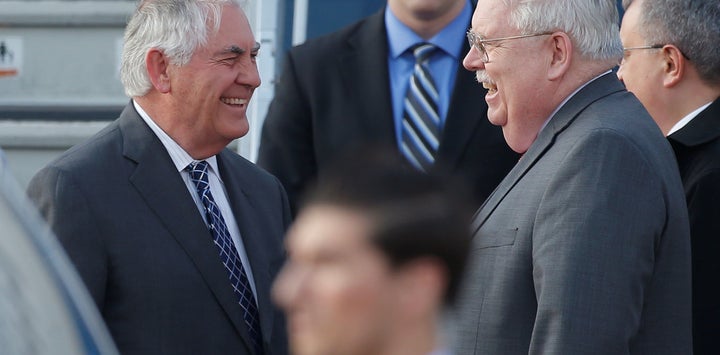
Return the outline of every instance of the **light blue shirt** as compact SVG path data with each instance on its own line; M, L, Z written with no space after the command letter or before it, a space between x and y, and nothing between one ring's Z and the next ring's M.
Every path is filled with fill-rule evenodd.
M431 56L429 66L438 89L440 98L438 105L441 125L444 125L455 80L455 76L460 62L467 29L472 15L472 6L468 0L462 11L452 22L433 37L426 41L398 19L391 11L388 5L385 11L385 18L389 47L388 62L394 121L397 143L401 144L400 130L403 112L403 102L416 59L408 49L418 43L427 42L439 47Z

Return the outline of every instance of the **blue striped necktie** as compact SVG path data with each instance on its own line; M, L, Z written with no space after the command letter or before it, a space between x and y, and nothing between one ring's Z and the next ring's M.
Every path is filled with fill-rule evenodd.
M243 318L246 325L257 354L263 354L261 330L259 320L259 314L255 299L247 275L226 224L209 188L208 177L208 163L204 161L190 163L186 169L190 174L191 179L203 204L210 230L222 261L228 273L229 279L239 304L243 310Z
M428 66L430 55L437 49L434 45L427 43L421 43L411 48L416 60L403 105L404 109L401 127L401 152L413 166L422 171L427 171L434 163L439 145L441 125L438 106L439 98L437 87Z

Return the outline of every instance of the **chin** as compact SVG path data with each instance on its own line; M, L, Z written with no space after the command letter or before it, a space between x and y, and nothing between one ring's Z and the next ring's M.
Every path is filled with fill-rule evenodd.
M524 154L529 148L532 143L531 141L529 144L525 141L527 140L520 139L507 132L503 128L503 134L506 142L509 147L515 152L519 154Z
M512 134L508 132L508 130L504 127L503 126L502 130L504 138L506 143L514 152L522 154L523 152L519 151L520 147L520 144L514 140L514 138Z
M225 136L232 140L240 138L246 135L249 131L249 126L247 118L243 118L242 121L234 124L225 131L226 132Z

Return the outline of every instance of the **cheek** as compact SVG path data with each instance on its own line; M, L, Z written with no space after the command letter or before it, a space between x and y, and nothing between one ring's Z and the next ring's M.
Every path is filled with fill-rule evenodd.
M357 313L361 314L374 305L382 291L378 278L367 275L352 275L342 272L338 272L333 274L328 274L321 278L318 284L318 295L323 298L322 303L326 304L328 310L338 314L343 314L350 316Z
M379 282L363 276L338 273L334 275L325 274L313 282L312 299L302 300L308 308L304 313L308 317L306 325L302 331L296 334L301 336L296 338L297 346L304 347L306 351L297 352L307 354L328 353L324 350L358 349L372 342L382 325L383 303L383 290Z
M627 90L633 93L638 97L644 95L644 88L648 78L643 78L642 73L635 68L629 67L624 67L623 70L623 82Z
M340 341L344 341L353 343L365 341L373 336L374 330L381 326L379 320L385 312L385 300L389 287L383 277L365 269L352 274L340 274L326 278L321 286L322 295L318 294L319 298L315 304L318 309L318 320L328 332L336 334L335 338Z

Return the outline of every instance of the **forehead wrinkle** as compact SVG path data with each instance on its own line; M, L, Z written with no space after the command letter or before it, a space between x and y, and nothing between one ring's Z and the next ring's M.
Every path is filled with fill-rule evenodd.
M484 37L485 33L481 33L481 31L477 28L481 28L486 31L488 27L492 20L492 18L490 17L475 17L472 22L470 29L474 34L480 37Z

